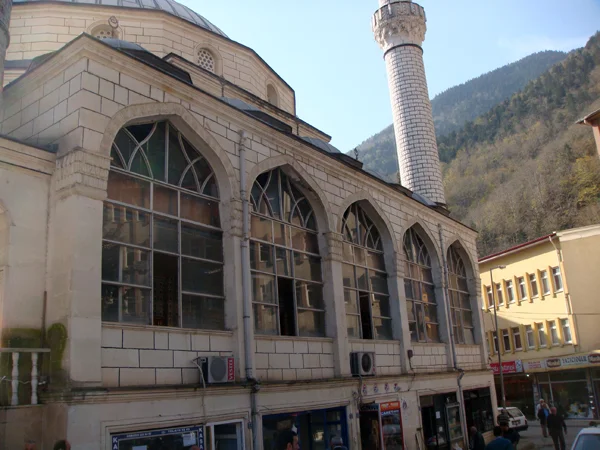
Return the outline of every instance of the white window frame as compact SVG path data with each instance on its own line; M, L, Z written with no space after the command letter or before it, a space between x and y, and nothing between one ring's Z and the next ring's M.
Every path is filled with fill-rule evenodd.
M507 293L508 299L507 299L509 303L515 303L516 301L514 290L513 281L511 280L507 280L506 283Z
M568 318L566 319L560 319L560 325L562 329L563 341L566 344L572 344L572 334L570 328L570 322ZM569 337L568 341L567 339L567 334ZM567 330L567 332L564 331Z
M551 292L550 281L548 275L547 270L544 270L540 272L542 285L543 295L549 295Z
M503 291L502 287L502 283L496 283L496 295L498 299L498 307L504 305Z
M551 344L552 346L556 346L560 345L560 337L558 331L558 327L556 321L557 320L553 320L548 322L550 334L550 338Z
M554 284L555 292L559 292L563 290L563 283L561 270L559 266L555 266L557 267L552 267L552 273Z
M513 348L516 351L522 351L523 349L523 341L521 336L520 329L519 327L513 327L512 330L513 338L512 342ZM517 346L517 342L516 340L517 336L519 337L520 345L521 346Z
M497 353L495 354L499 353L499 352L498 333L495 330L493 333L493 339L494 351Z
M547 346L547 337L545 331L545 325L543 322L539 322L537 323L536 324L536 328L538 335L538 340L540 349L541 348L546 348ZM542 341L543 339L544 343L542 345Z
M235 420L223 421L216 422L212 422L205 424L204 428L205 450L215 450L215 441L214 426L232 424L240 424L240 429L241 433L239 445L237 450L245 450L245 441L244 420L240 419ZM209 444L207 441L207 430L210 426L211 430L210 435L211 442ZM210 447L207 446L210 445Z
M535 347L535 340L534 327L531 325L525 325L525 332L526 344L528 349L534 349ZM531 341L530 343L530 339L531 337Z
M507 352L511 351L512 346L511 348L510 331L507 329L501 329L502 333L503 347L504 351ZM508 342L508 347L507 349L506 342Z
M535 274L530 274L528 275L530 286L531 284L531 295L532 299L538 297L539 295L539 289L537 283L537 275Z
M521 301L526 300L528 299L528 295L525 277L520 277L518 278L519 288L519 298Z
M490 309L494 308L494 299L493 290L492 286L486 286L487 301L488 309Z

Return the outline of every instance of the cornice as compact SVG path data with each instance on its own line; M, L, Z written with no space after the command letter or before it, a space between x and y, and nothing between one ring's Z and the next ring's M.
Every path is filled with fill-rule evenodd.
M22 168L23 170L30 171L45 175L52 175L56 167L56 155L47 151L40 149L0 136L0 163L4 163L8 165Z
M407 45L421 46L425 38L426 28L426 19L424 9L419 5L415 3L406 1L389 3L379 9L373 17L372 26L375 37L375 39L383 50L386 51L398 46Z

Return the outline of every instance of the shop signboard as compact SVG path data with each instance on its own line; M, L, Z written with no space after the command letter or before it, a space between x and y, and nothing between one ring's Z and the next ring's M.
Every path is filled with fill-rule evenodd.
M523 372L523 365L520 359L515 361L504 361L502 364L502 374L508 374L519 373ZM493 371L494 375L500 375L500 367L499 363L491 363L490 365Z
M523 368L525 372L531 372L543 370L554 369L577 367L600 364L600 353L591 353L589 354L582 354L552 358L529 360L523 361Z
M202 450L204 450L204 430L203 426L194 426L190 427L186 427L163 429L159 429L130 433L111 435L111 450L145 449L150 448L155 441L162 441L167 444L170 448L176 449L197 445Z

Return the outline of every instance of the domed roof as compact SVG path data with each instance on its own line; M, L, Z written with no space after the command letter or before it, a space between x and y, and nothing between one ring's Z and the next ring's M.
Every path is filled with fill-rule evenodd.
M227 37L221 30L206 19L189 8L173 0L50 0L65 3L73 3L77 4L109 6L114 7L134 8L156 10L161 10L170 14L178 17L222 36ZM13 0L13 4L26 3L38 2L44 2L48 0Z

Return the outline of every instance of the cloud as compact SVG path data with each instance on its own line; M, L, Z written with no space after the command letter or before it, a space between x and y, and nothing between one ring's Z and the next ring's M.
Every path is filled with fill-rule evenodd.
M524 57L536 52L548 50L569 51L576 48L583 47L589 38L589 36L582 37L562 38L554 38L540 35L527 36L504 38L500 38L497 43L498 47L502 49L507 49L513 53L514 57L519 58Z

